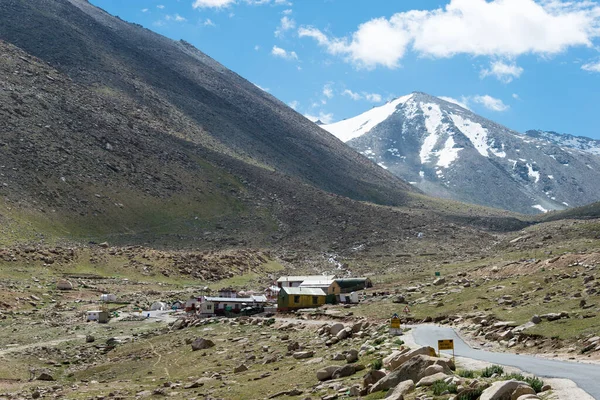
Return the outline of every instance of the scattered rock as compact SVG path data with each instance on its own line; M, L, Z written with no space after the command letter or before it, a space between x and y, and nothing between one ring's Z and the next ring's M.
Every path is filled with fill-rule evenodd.
M215 346L214 342L208 339L200 338L196 338L192 344L191 343L192 349L193 351L202 350L210 348Z

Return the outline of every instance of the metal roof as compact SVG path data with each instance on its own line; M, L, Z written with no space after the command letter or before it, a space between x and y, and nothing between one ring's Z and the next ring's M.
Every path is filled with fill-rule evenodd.
M319 288L299 287L285 287L280 290L290 295L304 295L321 296L325 296L327 295L323 290Z
M238 298L216 297L210 297L206 296L203 298L207 301L211 302L232 303L260 303L268 301L265 296L256 296L248 298Z
M341 288L344 288L353 287L360 284L366 284L367 281L369 281L369 278L345 278L343 279L337 279L335 280Z
M303 282L307 280L331 280L335 279L335 275L327 275L329 276L321 275L315 275L311 276L283 276L278 279L277 282Z
M329 288L334 282L333 280L317 281L308 280L303 282L299 286L303 288L308 288L312 287L317 288Z

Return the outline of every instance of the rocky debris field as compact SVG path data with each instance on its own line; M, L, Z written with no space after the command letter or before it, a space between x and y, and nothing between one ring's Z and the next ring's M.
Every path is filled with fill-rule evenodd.
M96 334L73 340L68 347L33 347L18 353L18 360L34 356L44 360L46 364L29 370L29 375L11 386L13 390L0 391L0 399L57 398L153 398L157 396L192 399L266 399L270 398L333 399L354 397L372 399L385 397L393 399L474 399L490 400L538 398L536 393L550 394L550 388L537 378L504 374L501 367L493 366L481 371L458 370L451 359L438 357L430 347L408 348L400 336L389 336L386 325L351 316L332 321L318 320L319 314L306 313L299 319L279 319L254 317L194 319L183 317L169 324L152 327L128 336L106 336L98 324Z

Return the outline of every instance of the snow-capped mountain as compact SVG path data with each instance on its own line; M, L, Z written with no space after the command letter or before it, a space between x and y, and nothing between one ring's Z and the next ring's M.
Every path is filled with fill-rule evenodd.
M412 93L389 102L355 117L322 127L376 163L431 195L525 213L536 213L582 205L600 200L600 141L548 132L534 131L522 134L479 116L457 104L422 93Z

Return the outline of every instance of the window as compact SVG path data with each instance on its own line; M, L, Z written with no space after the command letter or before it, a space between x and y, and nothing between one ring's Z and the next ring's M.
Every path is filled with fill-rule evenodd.
M300 297L301 296L297 295L295 296L294 297L294 302L296 303L300 303Z
M317 305L318 303L318 298L317 296L313 296L312 299L312 303L313 305Z
M208 304L206 307L207 310L212 310L212 305Z

